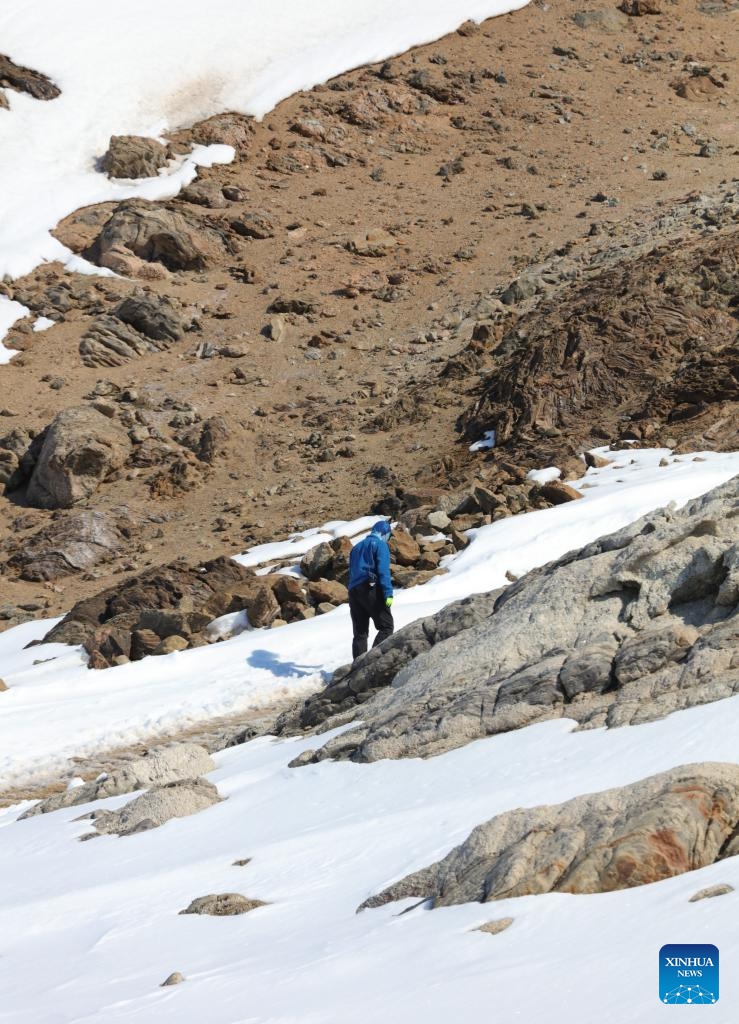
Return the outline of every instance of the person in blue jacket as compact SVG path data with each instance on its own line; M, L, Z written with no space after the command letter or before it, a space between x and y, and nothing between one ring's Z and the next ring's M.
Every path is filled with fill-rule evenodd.
M356 659L367 650L369 625L370 618L378 631L372 647L377 646L394 632L394 623L391 611L393 600L393 589L390 571L390 553L387 541L391 533L391 527L387 521L381 520L374 524L369 535L354 546L350 555L349 572L349 604L353 630L352 657Z

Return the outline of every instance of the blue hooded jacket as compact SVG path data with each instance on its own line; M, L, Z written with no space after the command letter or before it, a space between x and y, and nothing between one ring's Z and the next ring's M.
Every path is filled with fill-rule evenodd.
M350 557L348 590L349 590L373 578L380 586L383 598L393 597L393 589L390 571L390 551L384 535L390 531L385 521L380 521L373 528L369 535L353 547Z

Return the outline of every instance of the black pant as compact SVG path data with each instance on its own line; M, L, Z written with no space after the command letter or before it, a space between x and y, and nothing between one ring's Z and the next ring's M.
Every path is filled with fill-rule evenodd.
M370 618L378 631L372 647L377 646L394 632L394 622L390 609L386 607L381 588L377 585L371 587L367 581L349 590L349 603L353 629L352 655L354 660L367 651L369 623Z

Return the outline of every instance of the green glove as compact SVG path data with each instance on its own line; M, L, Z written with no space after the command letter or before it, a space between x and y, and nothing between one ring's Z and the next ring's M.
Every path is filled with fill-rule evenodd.
M393 603L393 597L391 596L385 598L385 604L388 609L390 609Z

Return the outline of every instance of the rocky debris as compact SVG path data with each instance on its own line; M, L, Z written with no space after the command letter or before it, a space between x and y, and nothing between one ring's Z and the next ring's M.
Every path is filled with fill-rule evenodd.
M712 898L728 894L735 891L733 886L727 883L723 883L710 886L699 890L690 897L689 902L696 902L708 898Z
M0 678L0 692L5 692L9 689L7 685L4 681L4 680Z
M739 379L737 375L736 304L739 298L739 231L735 227L676 249L672 245L656 248L598 272L585 283L573 282L514 321L490 350L482 393L461 420L467 437L474 440L494 428L499 451L514 451L519 459L556 461L561 454L596 446L603 436L620 437L627 428L633 438L654 445L666 436L694 449L739 447Z
M80 805L150 787L161 787L172 782L195 779L213 770L216 766L203 746L191 743L181 743L171 746L151 749L144 757L130 761L90 782L51 796L35 804L21 815L19 820L67 807Z
M167 147L155 139L138 136L125 135L127 136L111 136L109 146L101 161L101 168L110 178L123 179L134 179L155 177L168 160Z
M218 916L230 916L243 914L268 904L264 901L257 899L250 899L238 893L224 893L222 894L212 894L194 899L186 909L182 910L179 914L192 914Z
M178 780L153 787L116 811L104 810L93 811L88 817L93 821L96 831L81 837L86 840L103 834L130 835L159 827L171 819L185 817L198 813L222 801L216 786L202 778Z
M13 552L5 563L5 569L18 574L22 580L47 582L90 569L111 559L121 551L130 535L129 523L118 521L108 513L86 510L55 517L48 525L20 542L11 539L8 545Z
M61 90L43 73L18 65L7 56L0 53L0 87L7 87L19 92L25 93L36 99L44 101L55 99L61 94Z
M65 617L45 636L44 641L83 645L90 656L89 666L99 669L153 655L163 655L217 641L221 635L208 632L210 623L224 615L245 611L250 628L265 628L282 621L294 621L315 614L315 601L299 581L277 574L259 576L225 556L199 566L190 566L184 560L149 570L123 583L77 603Z
M350 540L344 536L328 542L323 542L308 551L301 559L300 568L303 575L310 581L317 581L321 579L332 579L346 584L348 580L348 573L349 557L353 546Z
M129 453L130 445L125 431L115 422L93 408L82 406L65 409L58 414L38 441L40 445L36 462L32 470L26 493L26 499L31 506L46 509L67 508L90 496L104 480L123 465Z
M493 601L490 594L469 598L469 608L458 625L448 611L400 630L304 706L301 718L306 725L329 718L332 709L342 709L355 693L378 685L386 687L362 703L362 726L331 740L305 760L337 757L370 762L381 758L434 755L483 737L564 715L587 727L612 727L654 720L677 710L726 698L739 691L739 548L736 531L739 502L739 476L677 511L665 508L521 578ZM432 646L425 640L438 621L445 621L446 637Z
M608 892L652 883L703 867L739 853L739 767L731 764L706 763L682 766L627 786L575 798L559 805L511 810L475 828L467 839L436 864L410 875L361 905L373 907L410 896L432 900L435 907L553 892L580 894Z
M85 332L80 342L79 349L83 363L88 366L108 367L122 365L131 359L153 352L167 350L172 343L181 339L186 325L171 299L151 293L136 292L126 298L109 313L98 318Z
M93 243L83 254L87 259L103 267L109 267L109 256L125 252L150 263L160 263L170 271L189 270L202 270L215 255L223 251L223 240L215 230L191 219L183 213L174 211L160 204L131 200L120 204L107 221Z

